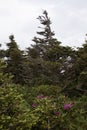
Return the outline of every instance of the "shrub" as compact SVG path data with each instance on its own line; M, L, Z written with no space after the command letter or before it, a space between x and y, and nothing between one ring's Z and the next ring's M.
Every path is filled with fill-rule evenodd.
M45 95L40 95L36 97L36 98L32 104L31 108L32 106L33 115L34 113L37 118L38 116L38 122L33 126L33 130L63 130L86 130L87 126L86 109L85 111L84 106L82 102L80 101L82 100L78 101L72 101L68 98L64 96L60 95L59 95L57 99L51 97L43 96Z
M29 106L25 100L23 99L23 95L18 92L14 85L8 85L10 86L6 86L0 87L0 130L30 130L33 124L34 125L36 123L37 117L34 117L34 115L32 115L32 113L29 108Z

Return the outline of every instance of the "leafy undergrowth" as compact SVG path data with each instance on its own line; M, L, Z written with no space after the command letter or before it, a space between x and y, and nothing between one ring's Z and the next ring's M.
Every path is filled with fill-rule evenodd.
M59 93L60 90L58 86L44 86L44 85L34 88L33 87L28 89L26 86L24 87L18 85L11 84L11 85L0 87L0 130L45 130L86 130L87 126L87 96L83 96L75 99L76 98L71 99L68 97L64 95Z

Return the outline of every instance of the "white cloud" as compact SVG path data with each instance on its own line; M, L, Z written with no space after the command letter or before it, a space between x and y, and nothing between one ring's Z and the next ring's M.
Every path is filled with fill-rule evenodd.
M15 35L16 39L22 49L23 48L27 47L31 44L31 40L36 34L35 32L39 29L36 27L40 24L39 23L36 19L42 12L43 9L46 9L48 12L53 24L52 23L52 27L56 34L56 37L64 43L62 44L74 46L78 46L82 44L84 40L85 35L87 32L86 25L87 27L87 0L59 0L61 1L55 0L54 1L48 0L36 0L38 1L32 0L0 0L0 42L8 42L8 36L12 33Z

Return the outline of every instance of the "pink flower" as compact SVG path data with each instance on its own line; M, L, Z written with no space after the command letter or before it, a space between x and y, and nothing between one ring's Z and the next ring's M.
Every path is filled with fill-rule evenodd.
M42 95L38 95L37 98L40 99L44 98L44 96Z
M33 109L34 108L37 106L34 102L32 105Z
M64 110L69 110L72 106L72 104L65 104L64 106Z
M57 117L59 115L59 111L55 111L54 113Z

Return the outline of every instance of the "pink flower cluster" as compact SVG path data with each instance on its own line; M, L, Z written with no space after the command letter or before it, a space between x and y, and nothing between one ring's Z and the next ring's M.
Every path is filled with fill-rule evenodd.
M57 116L60 114L59 111L55 111L54 114Z
M64 104L64 110L69 110L74 104L75 103L72 103L68 104Z
M42 95L38 95L37 98L39 99L43 99L45 97Z
M37 106L34 102L32 105L33 108L36 108Z

